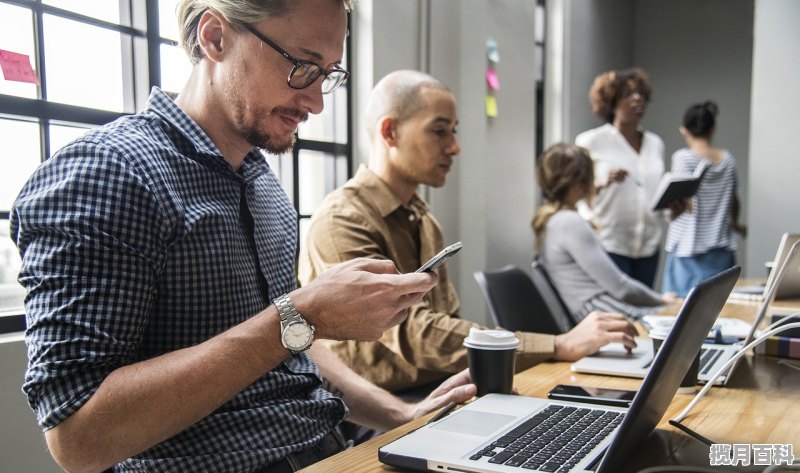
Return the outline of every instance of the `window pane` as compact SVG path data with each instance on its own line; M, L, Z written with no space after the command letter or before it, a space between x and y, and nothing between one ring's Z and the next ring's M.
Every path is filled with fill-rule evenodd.
M270 167L279 180L286 194L291 201L293 198L293 180L292 151L279 156L268 153L262 150L262 154L266 159Z
M0 119L0 141L3 145L3 153L0 153L0 205L0 211L9 211L13 202L24 184L36 168L41 162L39 127L38 123L12 120Z
M0 312L9 309L17 309L23 306L25 291L16 281L21 265L21 260L17 249L10 237L9 220L5 219L0 219Z
M181 48L172 45L162 44L160 49L161 61L161 86L163 90L173 92L180 92L188 79L192 69L191 64L187 56Z
M159 22L160 36L166 38L172 39L177 41L179 35L178 31L176 9L179 0L159 0Z
M45 51L48 100L68 104L120 112L124 111L123 81L121 52L122 46L120 33L45 14L44 19Z
M120 15L119 0L44 0L44 4L50 5L58 8L71 11L94 18L118 24L120 23Z
M86 127L82 127L58 125L50 125L50 149L51 155L55 153L70 142L86 133L90 128Z
M308 120L298 126L298 135L301 139L342 143L347 143L347 95L348 91L347 87L341 86L337 90L330 94L324 95L324 108L321 114L317 115L310 115Z
M343 184L346 180L346 157L314 151L300 150L299 155L299 167L298 171L300 177L299 210L300 214L312 214L327 194ZM344 162L344 166L339 165Z
M35 68L35 55L33 31L33 20L31 11L27 9L0 3L0 49L22 54L28 55L32 66ZM0 94L3 94L27 98L37 98L38 94L37 86L35 84L4 80L0 73Z

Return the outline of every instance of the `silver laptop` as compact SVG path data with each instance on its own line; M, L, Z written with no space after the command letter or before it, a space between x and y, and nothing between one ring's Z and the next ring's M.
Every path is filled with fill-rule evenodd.
M757 314L746 335L741 342L733 344L703 344L701 349L698 382L705 383L744 346L753 340L758 327L764 318L769 306L774 299L778 288L782 286L782 281L790 274L797 273L800 268L800 251L798 251L798 239L794 239L791 245L784 244L792 239L786 233L781 244L783 251L779 251L780 263L775 266L772 273L774 277L767 293L767 297L759 307ZM622 344L610 344L602 348L596 355L585 357L571 365L571 369L575 372L616 376L643 378L650 368L653 358L652 341L647 338L637 338L637 346L630 355ZM715 380L715 385L726 385L738 363L734 363Z
M768 290L771 286L775 284L776 271L783 263L791 246L800 239L800 234L794 233L784 233L779 244L773 263L773 269L770 273L765 284L760 284L741 286L735 287L731 294L731 299L763 301ZM775 299L781 299L794 298L800 296L800 254L793 255L797 260L789 263L794 270L786 273L778 285L775 295Z
M654 361L629 409L509 395L489 394L455 411L445 418L428 424L380 448L378 453L380 462L403 468L444 472L521 472L526 471L615 472L639 446L662 418L702 343L735 284L741 269L737 266L698 284L688 295L671 331Z

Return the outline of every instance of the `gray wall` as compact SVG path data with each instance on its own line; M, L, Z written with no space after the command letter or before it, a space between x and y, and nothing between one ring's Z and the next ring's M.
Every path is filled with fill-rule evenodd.
M748 274L760 277L764 275L764 262L773 259L780 236L785 231L800 231L800 157L796 141L800 125L800 91L796 86L800 71L800 31L797 27L800 22L800 2L793 0L756 0L754 35L751 116L749 129L750 135L750 161L748 215L750 230L747 258Z

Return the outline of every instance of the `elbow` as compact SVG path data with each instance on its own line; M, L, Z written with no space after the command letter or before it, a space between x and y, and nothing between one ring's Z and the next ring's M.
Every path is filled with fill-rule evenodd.
M68 473L99 473L110 467L114 462L106 463L102 457L101 450L94 449L88 446L94 443L79 433L70 432L63 423L45 432L46 442L51 455L57 464Z

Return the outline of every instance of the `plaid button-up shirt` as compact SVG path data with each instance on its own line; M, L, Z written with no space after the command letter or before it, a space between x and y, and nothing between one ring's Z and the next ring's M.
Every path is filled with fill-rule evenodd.
M93 395L105 377L116 368L197 344L259 313L277 296L295 287L296 213L259 150L250 151L239 171L232 170L208 136L163 92L155 88L145 111L96 129L66 146L37 170L17 199L12 210L11 233L22 255L23 265L19 279L28 291L26 309L29 364L23 387L42 427L48 430L74 413ZM306 354L290 357L216 411L183 432L116 466L116 471L249 471L315 444L346 416L344 404L322 388L318 369ZM243 192L253 219L257 259L239 215Z

